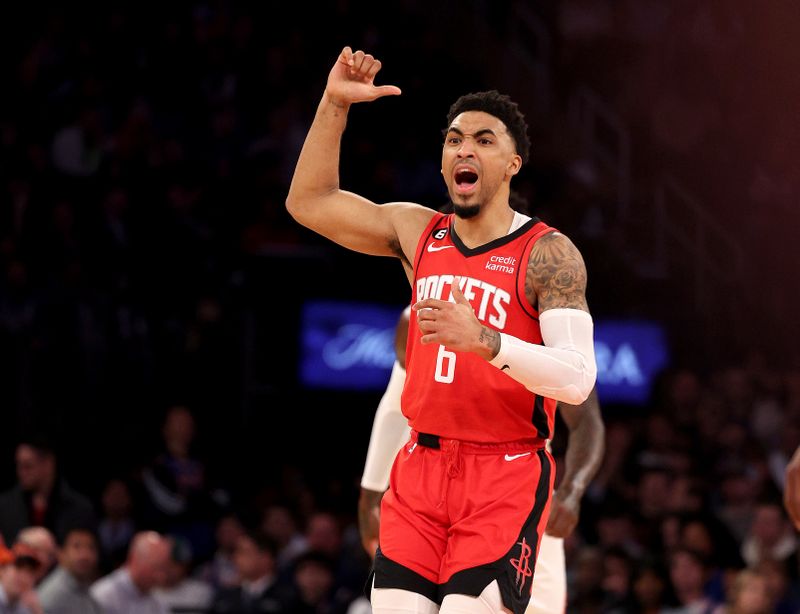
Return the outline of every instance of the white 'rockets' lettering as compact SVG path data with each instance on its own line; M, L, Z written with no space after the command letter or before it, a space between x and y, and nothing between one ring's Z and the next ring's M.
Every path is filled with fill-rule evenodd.
M476 315L480 321L487 322L498 330L504 330L507 319L507 313L505 306L510 305L511 297L508 292L484 281L469 277L462 277L460 285L461 290L465 297L475 309L478 298L480 298ZM416 281L417 299L419 301L431 298L453 302L451 287L454 276L450 275L433 275L421 278ZM479 296L476 292L481 292ZM445 287L447 292L445 296Z

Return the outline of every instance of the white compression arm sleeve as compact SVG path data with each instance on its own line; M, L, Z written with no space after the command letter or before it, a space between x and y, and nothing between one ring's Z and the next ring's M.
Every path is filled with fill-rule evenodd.
M534 393L576 406L586 400L595 383L597 371L594 352L593 331L593 322L590 315L580 309L551 309L540 314L539 320L544 345L531 344L501 332L501 344L499 352L490 362Z
M380 492L384 491L388 488L391 469L395 456L404 443L410 438L410 428L405 417L401 411L401 396L405 379L405 370L396 360L387 387L375 414L361 485L364 488Z

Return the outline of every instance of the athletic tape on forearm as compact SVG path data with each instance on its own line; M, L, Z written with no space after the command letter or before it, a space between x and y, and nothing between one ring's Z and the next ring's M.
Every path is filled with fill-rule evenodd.
M531 344L501 332L501 348L491 363L534 393L574 405L582 403L588 396L594 385L597 372L594 353L593 322L589 313L577 309L553 309L541 313L539 320L544 345Z
M391 469L395 457L398 451L409 438L410 430L406 419L401 412L401 399L405 378L405 370L395 361L388 385L376 411L367 454L361 485L364 488L380 492L384 491L388 488Z

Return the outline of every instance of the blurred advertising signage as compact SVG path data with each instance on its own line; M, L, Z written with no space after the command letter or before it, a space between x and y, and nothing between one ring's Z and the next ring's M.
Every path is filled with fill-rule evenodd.
M663 328L658 323L636 320L600 320L595 322L595 351L598 370L597 385L600 402L645 403L648 399L653 381L660 371L668 366L669 358L668 348Z
M393 307L364 303L329 301L312 301L304 305L301 321L300 379L302 384L309 387L370 390L377 390L386 386L395 357L394 342L396 324L404 306Z
M314 388L332 388L358 390L380 390L386 385L395 356L394 346L395 326L403 307L391 307L366 303L327 301L311 301L304 305L301 322L300 378L302 385ZM668 352L663 330L658 324L639 321L600 321L595 323L595 345L598 368L598 391L601 401L631 403L640 403L647 400L653 379L661 369L667 366Z

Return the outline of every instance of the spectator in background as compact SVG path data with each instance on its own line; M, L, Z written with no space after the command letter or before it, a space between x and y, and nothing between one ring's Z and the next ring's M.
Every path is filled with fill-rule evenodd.
M136 525L132 513L132 498L130 490L126 482L116 478L108 481L103 490L101 498L102 514L98 528L98 534L102 559L102 568L108 572L115 569L125 561L130 542L136 531Z
M779 503L767 501L757 506L754 518L750 530L743 543L741 551L742 557L749 567L756 567L762 560L769 559L784 561L797 554L797 539Z
M711 614L717 605L704 591L708 577L708 571L706 563L701 555L691 550L684 548L679 548L672 553L670 557L669 569L670 579L675 591L679 607L675 609L668 610L669 614Z
M217 548L211 560L204 565L199 575L216 590L235 587L239 582L239 576L234 559L235 550L238 540L244 533L244 528L236 515L231 513L223 516L218 522L215 533Z
M603 553L601 549L593 546L582 547L577 553L575 560L570 564L568 572L568 605L567 610L571 612L598 612L604 604L605 596L602 585L604 576L604 568Z
M239 586L220 590L215 597L211 611L215 614L254 614L284 612L293 612L287 608L288 594L286 588L278 582L276 574L276 560L277 548L274 542L261 532L248 531L238 538L234 556L234 560L241 580Z
M267 507L263 513L261 526L264 533L276 542L278 549L277 566L280 571L289 569L297 557L309 548L306 537L298 530L295 516L288 506L278 504L272 504Z
M768 591L768 585L764 576L757 571L746 569L738 573L731 588L727 604L714 610L713 614L770 614L774 613L773 600Z
M369 573L369 562L359 539L345 545L341 521L338 517L327 511L317 511L311 515L308 521L306 531L306 540L308 551L324 555L332 566L336 591L346 593L352 598L363 591L364 579ZM294 577L298 577L295 569Z
M155 588L164 584L172 545L170 541L156 532L149 531L136 534L131 543L128 559L125 566L102 578L93 584L90 590L92 596L108 614L168 614L168 609L155 599L152 593Z
M299 556L296 562L294 572L294 595L288 611L294 614L342 614L347 611L347 607L352 600L352 595L346 594L336 590L334 571L334 564L330 557L319 551L311 550Z
M193 445L195 440L196 424L192 414L185 406L174 406L167 411L162 430L163 450L143 472L143 482L153 516L153 523L163 530L184 535L191 543L195 552L205 555L213 542L213 529L209 521L211 500L206 491L206 470L204 462L195 456Z
M16 543L20 544L24 544L29 547L34 555L39 561L40 565L37 572L36 583L39 584L50 572L56 564L58 557L58 547L52 533L48 529L38 526L25 528L18 534Z
M784 561L776 561L769 558L760 563L756 569L765 578L768 593L772 598L774 606L774 614L795 614L800 611L800 590L797 585L792 583L789 572L789 565Z
M15 458L16 462L17 485L0 496L0 532L7 542L13 542L23 528L33 526L43 526L52 531L58 541L62 541L70 528L79 527L95 529L96 519L92 504L87 498L75 491L58 475L55 452L46 440L37 438L24 441L17 446Z
M102 614L103 610L90 594L88 589L97 576L99 555L97 539L94 533L85 529L77 528L69 531L61 547L58 557L59 565L42 583L37 590L40 601L47 614Z
M669 606L675 605L674 599L668 579L666 570L661 562L657 560L646 560L637 566L632 582L632 610L641 614L661 614Z
M744 562L739 555L736 542L721 522L711 515L690 514L681 518L679 533L679 543L681 547L691 550L701 555L707 564L708 570L708 580L705 586L705 592L716 601L721 602L725 601L726 578L729 573L736 573L744 566Z
M190 577L192 569L193 558L190 544L184 537L172 536L173 545L171 555L166 568L165 586L154 589L153 593L156 599L172 612L206 612L211 604L213 596L212 588L204 581Z
M38 614L35 610L30 609L23 601L24 595L32 591L35 583L35 579L39 564L38 560L29 553L22 552L19 548L15 551L9 550L0 537L0 611L4 614Z

